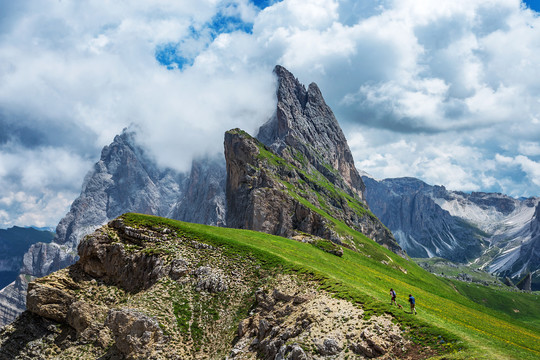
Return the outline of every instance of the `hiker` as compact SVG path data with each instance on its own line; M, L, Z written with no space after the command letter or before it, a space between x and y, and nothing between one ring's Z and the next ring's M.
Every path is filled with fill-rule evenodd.
M410 293L409 295L409 300L411 311L411 315L414 311L415 316L417 313L415 307L415 299Z
M391 301L391 306L392 304L397 305L396 300L396 293L393 289L393 288L390 289Z

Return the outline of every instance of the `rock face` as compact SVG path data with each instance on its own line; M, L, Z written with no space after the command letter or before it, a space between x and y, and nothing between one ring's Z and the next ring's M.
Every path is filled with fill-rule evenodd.
M164 219L145 217L142 222L133 221L138 215L128 214L93 232L79 246L79 261L75 264L30 283L28 294L28 309L16 321L0 330L0 358L41 359L73 358L82 359L198 359L219 358L314 359L330 357L343 358L352 353L368 357L406 358L411 354L418 355L418 348L404 337L403 329L387 315L364 317L364 311L358 306L324 291L306 275L282 274L263 266L255 256L228 251L225 247L208 245L204 236L191 234L189 230Z
M519 255L512 265L511 270L519 269L521 275L527 273L528 278L524 282L524 290L540 290L540 202L536 207L534 215L530 222L529 231L521 232L526 240L519 249ZM527 230L525 225L524 230Z
M14 282L13 282L0 291L0 319L5 322L0 323L0 327L14 320L25 308L27 292L28 281L34 278L28 275L19 274Z
M108 282L114 282L126 290L132 292L136 292L149 287L170 271L164 267L162 259L151 254L136 252L126 252L122 243L112 244L108 233L98 233L81 243L78 249L80 257L78 264L85 273ZM148 241L159 241L159 239L166 238L166 233L150 232L141 237L139 231L123 225L122 221L113 221L112 224L121 237L128 239L139 247Z
M322 216L312 211L289 195L286 187L280 180L277 174L288 170L277 166L273 166L272 162L260 157L261 153L260 142L239 130L237 131L230 131L225 134L225 153L227 161L227 202L228 206L227 221L230 227L254 230L287 237L292 237L296 230L327 238L333 236L338 240L337 234L332 234L330 229L329 222ZM292 168L285 175L289 178L298 178L298 174Z
M164 216L168 216L182 193L185 175L176 173L169 169L162 170L137 146L132 132L126 131L121 135L116 136L112 144L102 150L101 158L87 175L83 184L81 195L74 201L68 214L62 219L57 227L54 243L50 245L39 244L35 246L25 255L23 273L38 276L43 276L74 263L76 259L76 248L83 236L91 232L97 227L127 211Z
M522 290L529 291L531 291L532 280L532 276L531 273L529 273L515 286L518 288Z
M367 188L366 195L373 211L394 234L398 242L407 252L411 257L441 257L458 262L465 262L473 260L480 256L483 249L484 233L461 218L455 217L439 206L431 196L437 189L413 178L406 178L378 181L368 178L364 178Z
M306 233L330 240L339 244L344 244L354 248L353 242L344 234L337 231L332 219L337 219L399 254L401 250L388 230L364 206L360 200L332 186L323 175L307 163L302 164L298 167L284 159L272 153L260 142L243 131L236 129L225 133L225 154L227 162L227 223L229 227L254 230L287 237L292 237L300 233ZM300 153L289 147L288 150L293 156L300 157Z
M307 160L311 164L332 183L348 192L352 191L360 200L365 202L364 195L365 186L354 164L353 158L345 137L332 111L325 102L321 92L315 83L311 83L307 89L286 69L278 65L273 69L278 79L277 99L278 101L275 115L265 124L260 128L257 138L274 152L282 157L293 160L288 147L295 149L301 153Z
M22 267L24 255L32 245L39 242L48 243L52 241L54 233L47 231L42 231L31 228L23 228L15 226L9 229L0 229L0 287L3 288L0 292L0 327L2 323L1 319L14 319L24 308L26 295L27 277L18 274Z
M184 221L217 226L225 226L225 213L226 209L225 196L226 168L224 159L221 155L220 157L209 157L198 159L193 161L191 171L180 200L174 207L170 217L176 219Z
M145 355L157 344L163 341L163 333L159 326L158 321L141 313L128 309L114 309L109 312L105 325L111 329L116 346L121 353L126 355L128 359L132 358L135 359Z
M441 186L432 186L413 178L386 179L379 181L365 176L366 190L366 197L371 209L394 234L400 245L413 257L430 257L437 256L460 262L475 261L475 266L484 268L490 272L504 277L509 276L516 284L528 271L532 273L533 289L540 284L540 221L539 198L515 199L503 194L474 192L470 194L448 190Z

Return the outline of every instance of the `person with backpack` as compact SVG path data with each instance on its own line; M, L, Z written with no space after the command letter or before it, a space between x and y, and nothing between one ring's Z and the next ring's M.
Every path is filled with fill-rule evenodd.
M391 301L391 306L392 304L397 305L396 300L396 293L393 289L393 288L390 289Z
M409 300L411 311L411 315L414 311L415 316L417 313L415 307L415 299L410 293L409 295Z

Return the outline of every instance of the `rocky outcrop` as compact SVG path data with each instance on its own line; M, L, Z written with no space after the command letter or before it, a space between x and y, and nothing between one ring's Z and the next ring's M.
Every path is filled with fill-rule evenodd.
M238 327L236 344L230 352L230 359L238 359L259 357L265 359L287 359L342 358L348 354L354 354L368 358L376 358L384 356L391 358L399 357L410 343L404 339L400 330L387 316L378 316L365 320L361 309L346 301L333 298L324 293L316 292L309 288L291 284L289 279L282 278L279 286L269 291L257 290L256 295L256 307L252 310L253 315L241 321ZM310 353L314 350L315 354Z
M260 143L249 135L238 130L225 133L225 155L227 162L227 185L226 189L228 210L226 221L230 227L254 230L287 237L294 235L295 228L292 224L304 224L301 231L312 230L308 232L324 237L328 235L328 222L321 216L303 208L299 201L295 201L287 192L286 186L277 179L276 175L280 169L276 167L268 167L264 160L259 158L260 152ZM296 212L297 208L304 210ZM302 218L293 219L298 216Z
M364 195L365 186L354 164L353 158L345 137L331 109L325 102L321 92L315 83L311 83L307 89L284 67L277 65L274 70L278 80L276 112L272 118L260 128L257 137L260 141L277 154L292 162L295 158L288 148L290 147L300 152L307 160L311 164L333 184L346 191L354 193L360 200L365 202Z
M350 239L336 230L332 219L337 219L395 252L401 252L391 233L364 206L359 200L333 186L327 179L315 169L308 166L301 168L274 154L260 142L243 131L237 129L225 133L225 155L227 163L227 223L229 227L254 230L287 237L292 237L299 233L307 233L327 239L339 244L344 244L354 247ZM289 148L291 152L295 149Z
M96 233L80 244L78 249L80 257L78 265L86 274L107 282L112 282L130 292L136 292L151 286L171 270L163 264L163 259L151 253L127 251L123 243L111 243L111 234L107 232ZM167 238L167 229L162 233L150 231L144 234L126 225L119 219L110 223L119 236L129 239L137 246L141 246L145 244L162 241Z
M227 226L255 230L290 237L299 232L304 232L340 243L344 242L344 237L337 232L331 218L337 219L395 252L403 253L390 231L370 212L364 198L364 184L355 167L353 158L342 131L330 108L326 104L316 84L310 84L307 90L291 73L281 66L276 66L275 71L278 81L276 114L260 128L256 139L238 129L225 133L225 156L227 164Z
M126 356L126 359L146 359L148 355L156 345L162 342L164 337L157 320L131 309L114 309L109 311L105 324L111 330L115 344L119 351Z

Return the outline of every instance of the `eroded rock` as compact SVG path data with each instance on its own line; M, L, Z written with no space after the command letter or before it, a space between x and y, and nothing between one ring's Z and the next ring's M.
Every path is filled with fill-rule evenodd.
M127 359L146 359L147 354L155 349L156 345L163 341L163 333L156 319L147 316L131 309L114 309L109 311L105 324L112 332L115 343L115 345L121 353L125 355Z
M124 244L116 242L108 235L107 228L103 228L97 230L93 235L88 237L79 244L79 253L80 259L78 263L84 272L94 277L117 284L128 291L135 292L149 287L162 277L168 274L169 270L160 256L148 254L141 252L132 252L126 251ZM140 233L144 235L141 230L131 229L129 237L134 237L136 233ZM120 226L121 221L115 221L112 225L123 230Z
M34 282L29 284L27 298L27 309L32 313L60 322L67 322L67 316L70 305L75 301L74 297L64 290L38 283Z
M235 353L248 357L255 352L258 357L269 359L296 359L343 358L347 352L371 358L387 354L400 353L401 349L409 344L403 337L400 328L392 322L390 316L373 316L368 320L363 320L363 310L344 300L336 299L322 292L312 290L308 287L291 282L290 279L281 278L280 284L271 290L264 291L260 289L256 294L257 303L254 314L240 323L238 329L238 340Z

